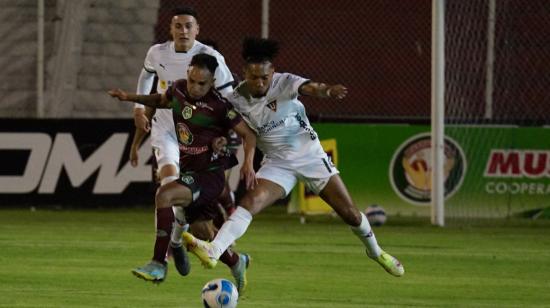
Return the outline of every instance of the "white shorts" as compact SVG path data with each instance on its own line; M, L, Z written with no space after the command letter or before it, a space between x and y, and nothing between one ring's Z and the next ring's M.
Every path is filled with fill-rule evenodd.
M325 153L324 156L314 156L292 161L266 158L262 163L261 167L255 177L271 181L281 186L285 191L285 195L288 195L299 180L303 182L309 190L316 194L320 193L333 175L339 174L339 172L330 159Z
M159 170L164 166L170 164L175 165L179 174L179 147L173 122L171 110L165 109L158 109L154 117L153 116L151 135L151 142L157 163L158 169Z

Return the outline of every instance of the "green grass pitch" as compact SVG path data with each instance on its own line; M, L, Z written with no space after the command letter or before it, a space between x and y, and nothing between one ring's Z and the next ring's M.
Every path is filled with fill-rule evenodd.
M367 258L359 241L339 219L325 216L311 218L307 224L301 225L297 216L285 214L282 207L274 207L257 216L245 236L238 241L237 250L249 252L254 259L249 270L249 290L246 298L240 301L239 307L458 307L550 307L550 222L546 221L503 221L441 228L430 226L426 219L390 217L387 225L374 230L383 248L400 259L407 270L403 278L390 277L379 265ZM200 290L208 280L221 277L231 278L229 271L222 263L214 270L203 269L192 255L192 271L188 277L180 277L170 263L167 280L158 286L137 279L129 273L132 268L143 264L151 258L154 238L153 211L141 209L111 210L24 210L0 209L0 307L201 307Z

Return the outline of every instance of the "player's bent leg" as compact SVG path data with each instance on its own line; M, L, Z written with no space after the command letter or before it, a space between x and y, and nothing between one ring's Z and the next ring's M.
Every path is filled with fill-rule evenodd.
M186 206L192 202L192 194L191 190L187 187L175 181L159 187L155 196L155 200L156 208L165 208L170 207L175 204Z
M254 190L248 191L243 197L240 202L239 207L245 208L251 215L255 215L260 212L265 208L271 205L276 201L282 198L286 195L284 188L278 184L272 181L263 178L259 178L256 186Z
M174 218L174 213L170 204L179 203L188 204L191 197L190 189L176 182L172 182L159 187L155 197L157 225L157 234L155 242L153 260L159 263L165 264L166 253L167 253L170 241L170 236L173 228ZM173 251L174 260L177 265L178 272L183 275L187 275L189 271L189 263L184 252L182 246L178 247L173 247L172 253Z
M319 194L320 197L331 206L338 215L343 219L345 223L351 226L359 226L361 222L360 212L354 205L350 195L340 176L337 174L331 177L326 185Z
M366 248L367 255L378 263L389 273L397 277L404 275L404 268L400 262L394 257L383 251L378 244L376 238L368 221L365 215L356 208L344 184L339 175L332 176L327 184L320 193L320 197L331 206L342 219L350 226L353 233L362 241Z
M254 190L247 192L241 204L223 225L218 232L214 240L210 243L198 239L188 233L184 233L183 238L187 245L189 251L196 255L205 267L212 268L216 265L220 256L228 247L245 233L252 220L252 215L259 212L264 208L270 205L284 195L284 191L282 187L275 183L264 179L259 179L258 184Z

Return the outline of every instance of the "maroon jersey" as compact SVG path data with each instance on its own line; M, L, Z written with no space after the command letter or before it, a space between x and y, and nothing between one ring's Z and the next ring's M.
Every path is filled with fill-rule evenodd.
M210 90L204 97L199 100L195 100L189 97L186 86L186 80L181 79L173 83L167 90L165 94L170 103L173 113L173 118L180 151L180 170L185 171L201 171L219 167L224 167L228 166L227 157L214 157L211 145L214 138L228 135L228 130L239 124L242 120L241 116L234 110L232 105L215 90ZM231 160L235 160L234 156Z

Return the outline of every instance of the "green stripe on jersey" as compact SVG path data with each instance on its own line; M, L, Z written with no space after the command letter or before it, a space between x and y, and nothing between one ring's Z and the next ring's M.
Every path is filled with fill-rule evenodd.
M213 122L214 124L214 119L210 116L203 114L199 113L195 113L190 119L188 119L189 122L196 125L206 127L212 126Z
M181 106L178 101L175 97L173 97L169 105L176 114L181 114Z

